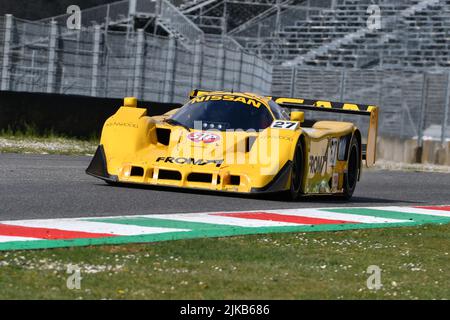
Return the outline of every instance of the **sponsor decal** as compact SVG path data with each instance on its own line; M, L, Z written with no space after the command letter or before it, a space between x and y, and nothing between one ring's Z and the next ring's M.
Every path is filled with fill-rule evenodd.
M158 157L156 161L156 162L173 163L182 165L186 164L203 166L206 165L211 164L215 164L216 167L220 167L224 161L225 160L208 160L191 158L179 157L178 158L174 157Z
M284 140L291 141L294 140L290 137L284 136L280 136L274 135L276 136L269 135L271 136L266 135L262 135L257 138L262 140L265 139L273 139Z
M333 173L332 180L332 189L335 190L338 188L339 178L339 174L337 173Z
M279 120L277 120L272 123L271 128L284 129L292 130L296 130L298 128L299 124L299 122L287 121Z
M239 102L258 108L261 106L261 102L256 100L257 99L248 98L240 96L228 95L204 95L202 96L198 96L194 98L189 102L192 104L201 102L212 101L222 101Z
M336 138L332 138L329 143L329 154L330 164L333 168L336 164L337 157L338 143L338 139Z
M324 155L309 155L310 171L311 174L315 174L319 173L321 175L326 174L328 166L333 167L336 165L337 154L338 146L338 139L332 137L328 142L326 150Z
M309 159L310 167L310 173L314 174L319 173L322 175L323 173L323 169L325 168L326 170L327 166L327 155L319 156L321 155L310 155Z
M106 124L106 127L113 126L123 127L138 128L138 125L135 123L118 122L110 122Z
M201 142L206 143L212 143L216 141L220 140L220 136L216 134L209 132L192 132L187 135L188 139L192 141L197 143Z

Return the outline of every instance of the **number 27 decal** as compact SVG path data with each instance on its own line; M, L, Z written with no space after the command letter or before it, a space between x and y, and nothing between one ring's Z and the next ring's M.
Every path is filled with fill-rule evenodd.
M332 138L329 143L329 154L330 164L331 166L335 166L336 164L337 155L338 145L338 139L334 138Z
M285 129L292 130L296 130L299 124L298 122L286 121L277 120L272 123L271 128Z

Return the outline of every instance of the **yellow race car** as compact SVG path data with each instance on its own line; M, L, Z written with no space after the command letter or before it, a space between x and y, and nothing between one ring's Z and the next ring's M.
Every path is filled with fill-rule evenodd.
M245 93L193 90L187 104L159 116L147 117L147 109L137 107L136 97L125 98L123 106L105 122L99 146L86 172L111 184L125 183L177 187L252 194L261 193L284 192L291 200L303 195L324 194L335 194L350 199L360 178L363 161L369 166L374 164L378 121L378 107L372 106L282 97L268 97ZM367 116L369 121L367 137L362 135L356 125L350 122L323 120L313 117L305 119L305 113L319 115L323 112Z

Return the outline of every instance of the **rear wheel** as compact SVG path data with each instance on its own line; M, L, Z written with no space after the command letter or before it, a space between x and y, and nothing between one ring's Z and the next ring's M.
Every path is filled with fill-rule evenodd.
M295 152L294 157L292 164L291 175L291 181L289 193L290 200L297 200L303 193L302 187L304 166L304 156L301 142L298 141Z
M359 144L357 139L353 137L350 144L349 150L349 154L347 162L347 173L344 174L344 191L343 195L346 200L349 200L352 196L354 192L358 178L359 174L360 166L360 149Z

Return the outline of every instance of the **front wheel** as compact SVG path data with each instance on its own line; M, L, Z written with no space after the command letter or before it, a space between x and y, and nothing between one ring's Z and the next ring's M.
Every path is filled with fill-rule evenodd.
M349 154L347 164L347 173L344 174L344 189L343 196L345 200L349 200L352 196L354 192L358 178L359 174L360 166L360 149L359 144L357 139L353 137L350 144L349 150Z

